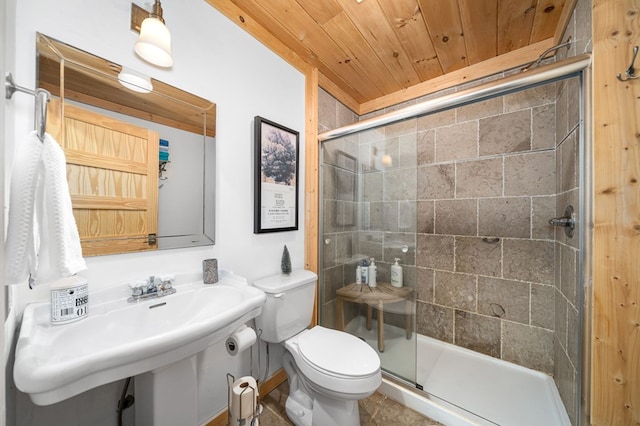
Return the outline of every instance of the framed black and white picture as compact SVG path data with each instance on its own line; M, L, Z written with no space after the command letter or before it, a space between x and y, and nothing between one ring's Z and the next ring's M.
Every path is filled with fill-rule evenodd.
M254 204L254 233L261 233L298 230L298 188L299 133L293 130L258 116L254 120L255 167Z

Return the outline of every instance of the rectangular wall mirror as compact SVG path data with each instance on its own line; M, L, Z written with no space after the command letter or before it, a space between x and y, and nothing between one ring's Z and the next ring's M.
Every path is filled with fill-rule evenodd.
M63 146L67 160L67 176L84 256L210 245L214 244L215 218L215 148L216 104L207 100L133 71L129 74L137 80L126 79L122 66L41 34L37 34L37 86L49 90L53 96L48 108L47 131Z

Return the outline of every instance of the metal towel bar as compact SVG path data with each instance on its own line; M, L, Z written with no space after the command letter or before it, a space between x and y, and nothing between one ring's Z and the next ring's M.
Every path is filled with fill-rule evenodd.
M29 94L35 96L35 109L34 113L35 123L35 129L40 140L43 141L46 128L47 114L47 103L49 102L51 95L49 91L39 88L33 90L17 85L14 81L11 73L7 73L5 77L5 98L10 100L15 92L19 92Z

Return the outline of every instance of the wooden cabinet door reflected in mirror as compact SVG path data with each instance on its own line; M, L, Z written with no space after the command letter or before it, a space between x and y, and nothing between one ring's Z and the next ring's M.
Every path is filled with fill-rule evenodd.
M53 98L48 107L47 131L63 146L67 162L67 176L73 207L73 213L77 224L84 256L100 255L157 249L158 215L158 132L140 127L66 103L63 109L59 99Z

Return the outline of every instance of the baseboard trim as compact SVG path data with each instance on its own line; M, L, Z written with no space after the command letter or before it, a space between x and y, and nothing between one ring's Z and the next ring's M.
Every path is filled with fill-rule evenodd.
M287 375L285 369L281 368L260 386L260 397L264 397L276 388L281 384L287 380Z

